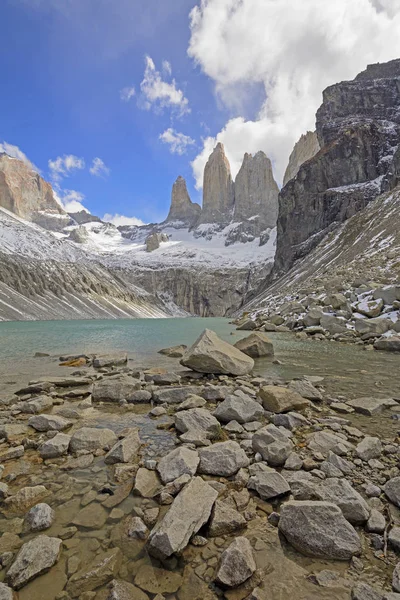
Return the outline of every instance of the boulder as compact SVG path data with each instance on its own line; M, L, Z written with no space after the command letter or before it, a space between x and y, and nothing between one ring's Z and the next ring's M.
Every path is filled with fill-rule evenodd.
M42 395L44 396L39 396L26 401L19 402L17 405L17 409L24 413L29 414L38 414L52 408L53 404L53 400L50 396L46 396Z
M366 397L347 401L347 405L353 408L358 413L363 414L367 416L371 416L377 414L381 412L385 409L398 405L396 401L390 398L383 399L379 398L370 397Z
M29 487L29 486L21 488L17 493L4 499L4 504L7 510L8 511L14 514L19 514L24 513L49 495L49 492L44 485L40 485Z
M265 333L261 332L254 332L247 337L240 340L234 344L234 347L252 358L256 358L268 356L274 356L274 351L273 344Z
M269 385L260 388L258 395L262 402L264 409L276 413L282 413L297 410L301 410L305 408L309 405L309 401L304 398L294 391L290 389L277 386Z
M183 357L184 354L187 349L187 346L182 344L183 345L179 345L159 350L158 353L165 355L172 358L179 358Z
M390 328L391 324L390 320L381 318L367 319L369 318L363 319L360 318L355 320L355 330L361 335L367 334L371 334L377 336L382 335L387 332Z
M29 581L46 572L58 561L60 555L62 539L41 535L34 538L23 545L16 558L7 573L7 581L16 591L26 585Z
M322 395L320 391L310 382L304 379L302 380L294 380L289 383L289 388L299 394L300 396L309 400L318 401L322 401Z
M385 494L393 504L400 508L400 476L393 478L386 482L383 488Z
M214 412L214 415L220 422L227 423L234 420L241 424L257 420L264 416L264 410L260 404L244 394L238 395L234 394L229 396L219 404L217 408Z
M364 299L355 305L355 310L359 313L364 315L370 318L378 317L381 313L384 307L384 303L382 299Z
M376 591L367 584L363 582L359 582L352 590L352 594L351 596L352 600L383 600L381 593Z
M257 329L257 324L254 320L250 319L245 319L244 322L239 324L237 328L237 330L244 331L251 331Z
M393 572L392 581L392 587L395 592L400 592L400 562L398 562Z
M70 576L66 588L67 593L73 598L81 597L86 592L94 590L107 583L114 578L120 567L122 555L119 548L114 548L108 552L97 555L90 564L85 566L82 570L77 572Z
M178 478L182 475L187 474L194 476L200 461L198 453L185 447L178 447L167 454L158 462L157 469L161 479L164 484L171 482Z
M187 400L190 396L200 394L201 392L201 388L196 386L182 386L180 387L170 387L163 389L155 390L153 393L154 400L158 403L163 404L163 403L172 404L179 404Z
M199 477L194 477L181 491L175 499L166 515L155 527L150 534L148 542L148 550L150 554L160 559L165 559L175 553L182 551L188 544L191 538L209 519L213 505L219 493Z
M40 456L44 459L57 458L64 455L68 452L71 436L63 433L59 433L52 438L46 441L39 446L39 452Z
M128 363L128 358L126 353L120 353L122 354L111 355L113 354L108 355L96 356L93 361L93 366L96 368L100 368L116 366L122 366Z
M106 464L125 463L130 463L135 461L138 457L138 453L141 446L141 442L138 429L132 429L126 437L116 443L106 455L104 461Z
M339 560L350 560L353 556L361 553L361 544L358 534L350 523L346 520L338 506L328 502L292 501L282 505L279 523L279 530L293 547L303 554L317 558Z
M196 341L192 347L188 349L184 356L180 361L182 365L199 372L217 374L229 374L238 376L247 374L254 368L254 361L235 347L220 339L213 331L206 329Z
M356 453L358 457L367 462L372 459L380 457L382 453L382 445L380 439L376 437L367 436L356 446Z
M195 408L184 411L180 411L174 416L175 428L181 433L185 433L192 430L195 431L201 431L208 435L206 437L214 438L220 433L220 425L218 421L208 410L200 408Z
M374 299L382 299L385 305L392 305L396 301L400 301L400 285L395 285L393 286L387 286L374 290L373 295Z
M237 537L223 553L221 557L220 565L216 577L216 581L226 587L234 588L242 584L254 574L257 568L250 543L248 539L244 537Z
M307 445L313 452L322 453L324 456L330 452L337 454L344 454L341 450L342 446L349 450L353 449L352 445L341 437L328 431L318 431L307 436Z
M271 469L267 471L262 471L250 477L248 484L248 488L256 491L263 500L269 500L281 496L290 492L290 486L284 477L276 471Z
M337 317L325 314L324 313L320 320L320 324L323 329L329 332L331 335L343 333L347 331L346 324L346 320L341 317Z
M60 416L55 415L39 414L41 415L36 415L30 418L28 421L29 426L40 432L55 431L61 431L71 426L72 422Z
M375 341L374 346L375 349L384 351L393 352L400 352L400 335L393 336L389 337L383 337Z
M316 492L318 499L335 504L340 508L345 518L352 524L363 524L368 520L370 513L369 506L359 493L355 490L347 480L340 478L330 477L325 480L317 487Z
M199 449L199 453L200 461L198 469L199 473L224 477L229 477L237 473L240 468L249 466L249 460L244 450L240 447L238 443L234 441L218 442L211 446Z
M55 516L55 512L48 504L44 503L39 503L31 508L26 515L24 523L25 527L30 531L41 531L49 528L52 524L54 520Z
M213 509L209 527L209 535L212 537L216 537L232 533L245 527L247 523L245 518L240 513L225 502L221 500L217 500Z
M73 435L70 442L70 451L73 452L84 450L91 452L98 450L108 450L119 440L112 430L105 428L96 428L84 427L77 430Z
M253 436L252 441L252 445L254 452L259 452L264 460L274 467L282 466L288 458L293 449L293 444L283 432L278 428L271 424L258 430Z
M92 396L93 401L120 402L121 400L125 400L131 403L136 392L141 390L141 383L139 380L128 377L122 377L124 378L114 379L106 378L95 383L93 387Z
M107 589L108 593L104 598L104 600L149 600L148 595L137 587L126 581L113 579Z
M136 475L134 487L134 492L138 495L145 498L152 498L159 493L162 487L161 483L156 472L145 468L139 468Z
M13 590L8 586L3 583L0 583L0 600L17 600L17 596Z

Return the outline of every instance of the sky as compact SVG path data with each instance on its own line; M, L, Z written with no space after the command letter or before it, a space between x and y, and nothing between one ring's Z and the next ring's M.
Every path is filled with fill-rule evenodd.
M315 129L315 112L321 103L323 89L341 80L351 79L369 64L400 57L400 0L270 0L93 0L2 0L0 9L1 71L0 114L0 149L27 162L52 184L60 202L71 212L84 208L117 224L163 221L168 212L172 185L179 174L185 177L192 200L201 203L202 174L207 158L218 141L223 142L235 177L245 152L265 151L272 161L275 177L280 185L292 146L304 132Z

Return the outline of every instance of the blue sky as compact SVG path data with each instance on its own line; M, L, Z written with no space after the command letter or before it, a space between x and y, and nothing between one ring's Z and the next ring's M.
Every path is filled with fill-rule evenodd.
M201 201L201 182L204 165L217 140L223 142L235 177L245 152L265 151L272 161L276 180L280 183L292 147L302 133L315 128L315 112L322 100L322 89L338 81L352 78L370 63L400 57L400 0L338 0L330 4L318 0L101 0L2 0L0 9L1 69L0 118L0 148L20 156L22 151L54 185L63 201L80 200L94 215L119 214L149 222L162 220L168 212L172 184L178 175L185 176L193 201Z

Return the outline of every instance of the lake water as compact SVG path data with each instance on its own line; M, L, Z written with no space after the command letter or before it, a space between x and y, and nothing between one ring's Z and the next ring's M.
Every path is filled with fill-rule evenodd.
M58 356L77 353L100 354L116 351L127 351L131 367L149 367L158 366L173 370L181 369L178 359L171 359L157 353L159 349L179 344L191 345L206 327L212 329L222 338L232 343L250 333L238 331L225 318L186 318L180 319L95 320L81 321L16 322L0 322L0 393L9 392L29 380L47 375L68 374L68 369L59 366ZM290 379L307 375L319 375L325 378L324 384L329 393L336 395L341 394L351 397L372 395L400 397L400 354L366 351L363 347L332 342L318 342L310 340L298 340L293 333L268 333L275 347L275 357L283 364L274 364L270 358L256 360L255 374L279 377ZM48 353L51 357L33 358L36 352Z

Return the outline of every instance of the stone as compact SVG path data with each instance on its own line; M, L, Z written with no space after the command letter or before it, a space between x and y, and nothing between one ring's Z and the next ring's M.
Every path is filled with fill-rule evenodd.
M170 387L158 389L154 390L153 397L156 402L160 404L165 404L172 405L179 404L186 400L194 394L197 394L201 392L201 388L196 386L182 386L178 387Z
M379 438L375 437L366 436L356 447L356 453L358 457L367 462L372 459L380 457L382 453L382 445Z
M20 411L27 414L38 414L52 408L53 404L53 400L50 396L46 396L42 395L31 399L27 401L19 402L17 406Z
M96 556L91 563L81 570L71 576L68 581L66 588L67 593L73 598L79 597L85 592L94 590L107 583L114 578L120 566L122 555L119 548L114 548L106 552Z
M0 452L0 463L6 462L6 461L15 459L20 457L23 456L25 451L24 446L21 445L19 446L12 447L2 452Z
M346 520L338 506L329 502L297 501L291 501L284 504L281 509L281 517L279 521L279 530L293 547L303 554L317 558L339 560L350 560L353 555L361 554L361 542L353 526Z
M268 356L274 356L274 351L273 344L265 333L261 332L254 332L247 337L240 340L234 344L234 347L252 358L256 358Z
M181 433L185 433L191 431L201 431L208 435L206 437L215 438L220 433L220 425L218 421L208 410L200 408L195 408L184 411L180 411L174 416L175 428Z
M182 583L182 577L179 573L162 569L152 565L142 564L139 568L134 580L136 586L152 594L173 594L179 589Z
M44 503L39 503L31 508L26 515L24 523L25 527L30 531L40 531L50 528L54 520L55 516L55 512L48 504Z
M238 325L237 330L242 331L251 331L257 329L257 323L252 319L245 319L243 322Z
M255 562L253 552L249 540L244 537L237 537L222 554L220 563L216 578L216 581L226 587L235 588L242 584L252 576L255 572L257 567Z
M213 331L206 329L195 342L192 347L188 349L184 356L180 361L182 365L199 372L217 374L229 374L239 376L248 374L253 369L254 365L253 359L234 347L220 339Z
M70 445L70 451L73 452L84 450L91 452L98 450L108 450L119 440L112 430L105 428L97 428L83 427L74 432L71 438Z
M396 406L398 404L392 399L380 399L371 397L365 398L360 398L348 401L347 402L348 405L355 409L356 412L367 416L371 416L379 413L383 411L383 410L392 406Z
M127 400L128 403L133 404L145 404L150 402L152 398L152 393L149 391L143 389L139 389L141 390L133 391L129 396L129 400Z
M198 223L218 223L227 224L231 221L234 204L234 188L232 180L229 162L225 154L223 144L219 143L214 149L207 162L204 169L203 194L203 201L201 215Z
M395 285L393 286L387 286L380 288L374 289L373 296L375 300L382 299L385 305L393 305L393 303L400 300L400 285Z
M12 589L3 583L0 583L0 600L17 600L17 596L16 595Z
M176 221L183 223L189 227L195 224L198 220L201 213L201 209L200 205L191 201L186 185L186 181L183 177L179 176L173 185L172 192L170 209L166 221L167 223ZM161 353L176 357L176 355L165 352L161 351Z
M161 243L166 242L169 240L168 235L166 234L161 233L157 232L154 232L148 236L145 241L146 247L146 251L148 252L152 252L160 247Z
M200 462L197 472L210 475L217 475L223 477L228 477L237 473L241 467L248 467L249 460L246 454L237 442L230 441L216 443L211 446L199 449Z
M352 590L352 594L351 596L352 600L382 600L382 594L376 591L371 587L367 584L363 582L359 582Z
M141 441L139 435L139 430L135 428L130 430L129 434L121 440L116 443L106 455L104 461L106 464L127 463L131 463L138 459L138 453L141 446Z
M128 537L130 537L143 540L147 539L149 532L145 524L140 517L132 517L129 521L128 527L127 532L128 530Z
M392 587L395 592L400 592L400 562L398 562L393 572L392 581Z
M374 349L390 352L400 352L400 335L395 335L397 336L385 337L381 338L374 342Z
M8 512L15 514L19 514L27 512L32 507L48 496L49 493L45 486L39 484L38 486L26 487L21 488L16 494L8 497L4 500L4 504Z
M175 553L182 551L188 544L191 539L209 519L214 503L219 493L199 477L194 477L181 491L174 500L170 508L164 517L155 527L150 534L147 547L150 554L160 559L165 559Z
M303 318L303 322L306 328L311 327L319 326L322 318L323 314L322 310L319 308L311 308L305 315Z
M93 367L98 368L102 368L116 366L122 366L128 363L128 358L126 353L121 353L119 354L110 354L108 355L96 356L93 361Z
M277 386L268 385L260 388L258 395L262 402L264 409L276 413L283 413L291 411L301 410L305 408L309 405L309 401L300 396L298 393L290 389Z
M241 424L251 422L263 417L264 411L260 404L244 394L237 395L233 394L226 397L226 399L221 402L213 414L221 423L227 423L234 420Z
M72 519L71 523L76 526L85 528L90 529L101 529L104 525L107 519L107 512L101 505L96 502L92 502L80 510L76 516Z
M289 388L298 393L301 397L309 400L318 401L322 401L322 395L320 391L309 381L305 380L294 380L289 383Z
M139 468L136 475L134 486L134 492L140 496L147 498L153 498L160 491L162 486L156 472L149 470L145 468Z
M20 589L33 579L42 574L47 572L58 560L60 555L62 540L58 538L50 537L43 535L39 535L23 545L16 558L7 573L7 581L13 589Z
M376 533L380 534L384 532L386 524L385 518L383 514L376 509L371 509L371 513L367 522L366 529L369 533Z
M158 353L165 355L172 358L179 358L183 357L184 354L187 349L187 346L183 344L175 346L159 350Z
M209 528L209 535L212 537L216 537L232 533L247 526L247 521L240 513L225 502L221 500L216 500L211 516Z
M291 491L289 484L280 473L271 469L271 470L259 472L255 475L251 476L248 482L248 488L256 491L263 500L269 500L286 494Z
M360 524L365 523L368 519L370 514L370 510L367 503L362 497L351 485L346 479L341 479L332 477L325 480L319 485L316 491L319 499L337 505L341 510L345 518L352 524Z
M325 431L318 431L308 436L307 446L314 452L318 452L324 455L328 454L330 452L337 454L344 454L341 450L341 445L345 446L349 451L353 448L351 444L347 442L342 438L335 434Z
M377 336L382 335L387 332L390 328L390 322L386 319L377 318L373 319L362 319L360 318L355 320L355 329L360 335L367 334L371 334Z
M61 431L71 426L72 422L60 416L54 415L48 415L43 414L39 415L35 415L28 420L28 424L36 430L41 432L54 431Z
M382 299L374 300L376 299L365 299L355 305L356 312L357 312L371 318L378 317L381 313L384 307L384 303Z
M341 317L336 317L331 315L323 314L321 318L320 323L321 327L325 330L332 335L344 333L347 331L346 324L346 320Z
M102 502L103 506L107 508L113 508L117 506L123 502L130 494L132 490L133 486L133 481L129 478L126 482L118 486L114 491L113 495L111 495Z
M192 395L187 398L188 399L184 401L176 407L177 411L193 409L194 408L201 408L206 405L206 401L205 399L201 397L196 395Z
M289 162L284 175L283 186L284 186L292 179L296 177L301 165L315 156L320 151L320 146L316 132L307 131L307 133L302 135L298 141L297 141L289 158Z
M45 459L57 458L66 454L67 454L71 438L71 436L63 433L58 433L52 438L46 441L40 445L38 450L41 457Z
M149 600L148 595L137 587L126 581L113 579L110 583L107 590L108 592L104 600Z
M273 425L268 425L260 429L252 436L252 447L255 452L259 452L264 460L268 462L270 465L275 467L283 465L293 451L293 445L292 443L281 430Z
M343 473L347 475L351 474L354 469L354 465L345 459L339 456L333 452L329 450L327 457L327 461L329 462L337 468Z
M126 376L117 379L103 378L105 379L95 382L92 391L92 397L93 401L118 402L125 400L132 403L137 391L141 391L141 384L140 380Z
M157 469L161 479L164 484L171 482L178 478L182 475L187 474L194 476L197 470L200 460L199 456L197 452L184 447L180 447L173 450L167 454L158 462Z
M303 465L303 460L294 452L292 452L287 459L284 464L284 469L288 470L297 471L301 469Z
M400 476L391 479L383 486L383 490L385 494L393 504L400 508Z

